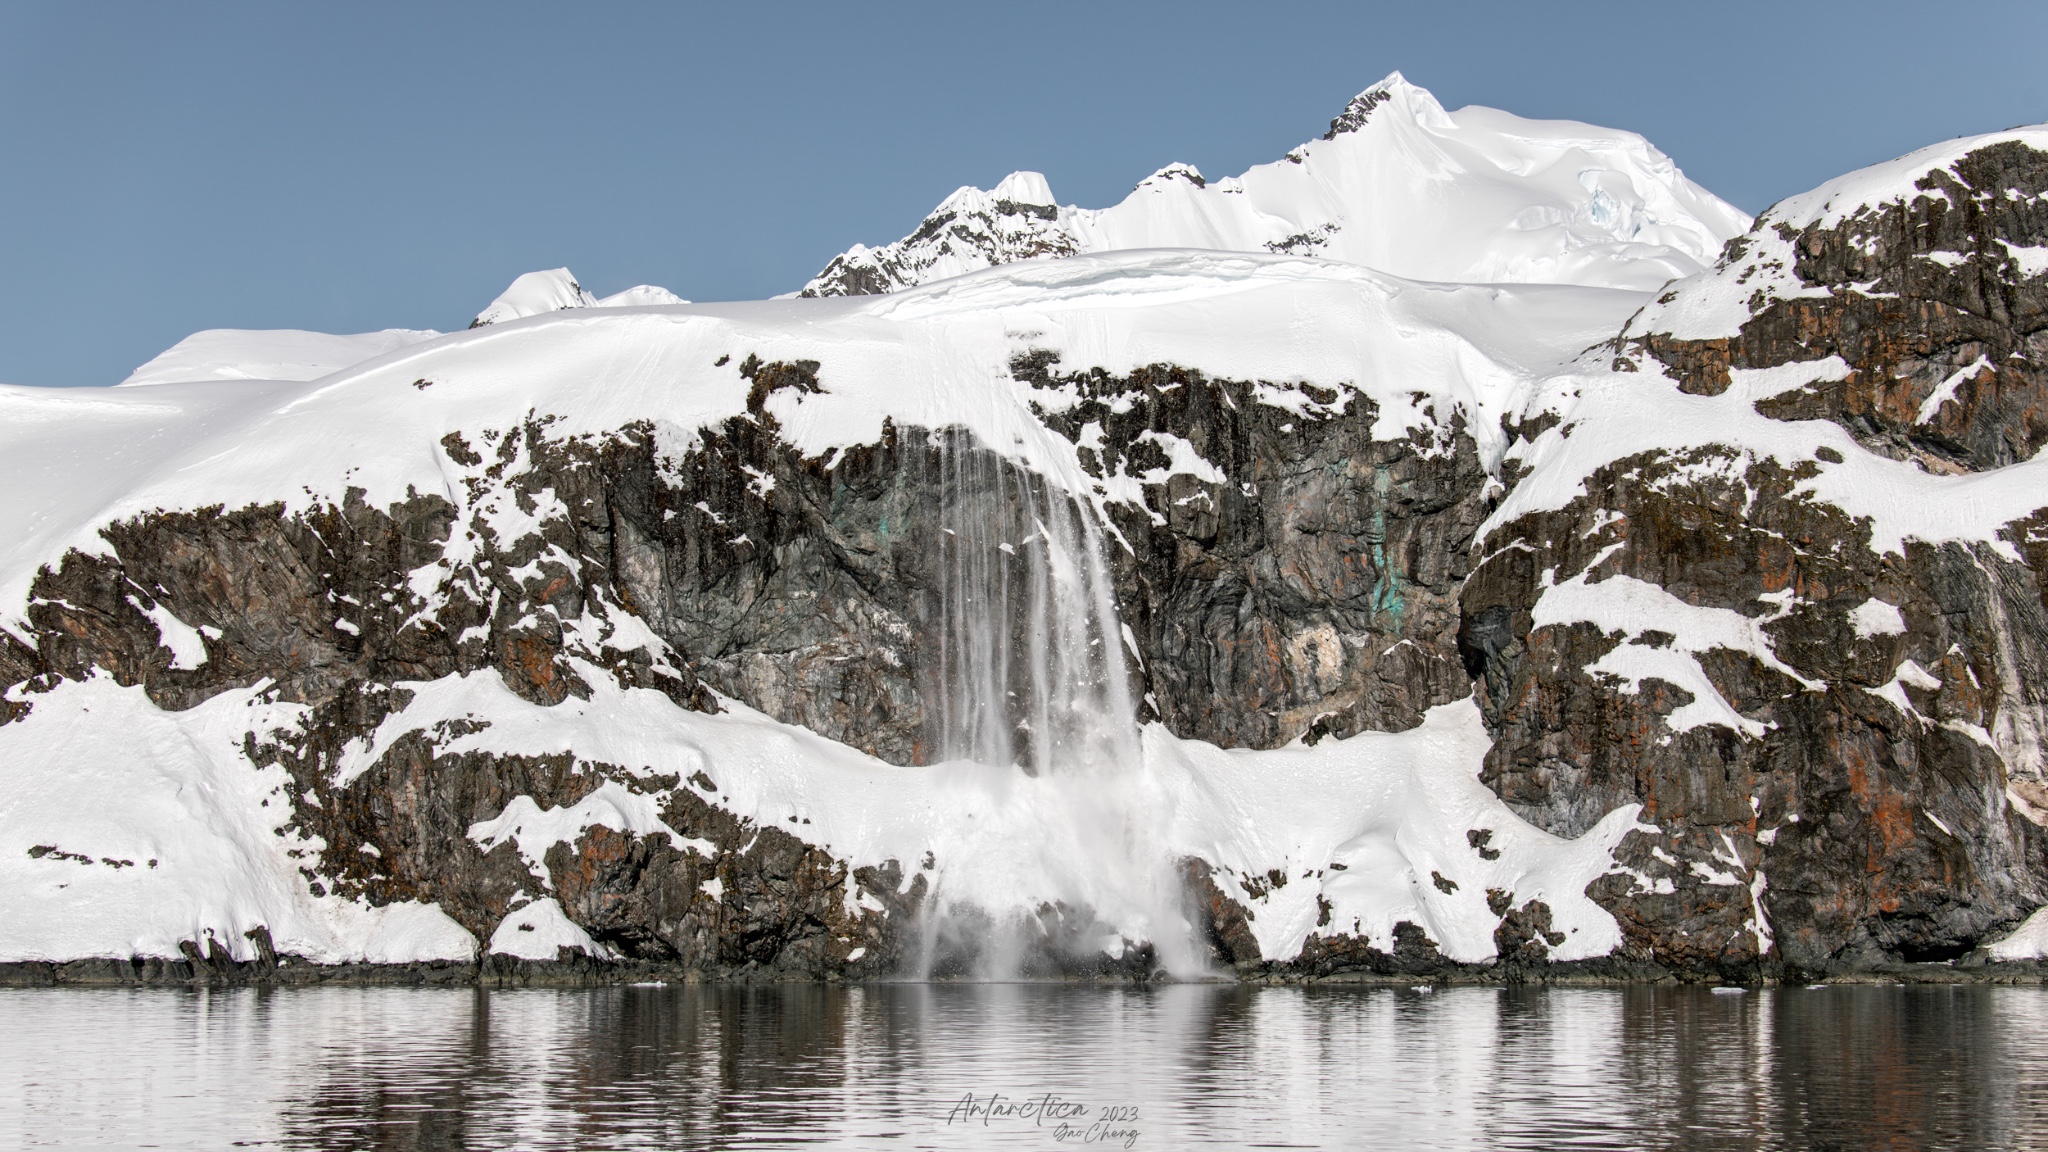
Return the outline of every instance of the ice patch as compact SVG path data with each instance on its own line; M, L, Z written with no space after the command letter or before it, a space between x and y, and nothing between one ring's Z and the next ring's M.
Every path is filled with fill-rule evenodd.
M587 828L598 825L637 836L664 833L674 845L708 845L703 841L687 841L661 820L659 798L631 791L616 781L607 781L574 805L542 809L529 795L516 796L497 817L470 825L466 836L487 852L501 842L514 842L530 873L551 889L554 884L543 860L548 850L558 843L575 844Z
M1982 371L1990 369L1992 365L1987 357L1980 355L1975 361L1957 370L1944 379L1922 404L1916 415L1916 424L1925 424L1935 419L1942 407L1955 398L1959 384Z
M1880 599L1870 598L1849 612L1849 620L1858 639L1866 639L1876 636L1887 636L1903 634L1907 631L1907 625L1899 608Z
M2018 246L2007 243L2003 243L2009 257L2018 267L2022 278L2031 279L2048 273L2048 246Z
M174 670L195 670L203 666L209 658L205 641L200 631L182 621L161 603L145 604L132 595L128 597L130 603L151 620L158 632L161 645L172 653L172 660L169 667Z
M1570 580L1547 588L1532 610L1534 628L1589 622L1609 636L1620 632L1624 641L1584 670L1619 678L1626 693L1638 693L1642 679L1656 678L1689 692L1692 701L1672 711L1664 720L1675 733L1710 724L1725 726L1752 738L1761 738L1767 726L1738 713L1708 678L1696 655L1717 648L1743 652L1814 691L1826 686L1805 677L1780 661L1758 621L1728 609L1693 606L1656 585L1621 574L1588 584L1590 567ZM1663 633L1673 639L1645 638L1648 633Z
M489 953L536 961L556 961L559 957L558 949L565 947L601 958L611 958L615 953L598 943L582 928L568 918L555 898L545 898L514 909L506 915L492 935L488 948Z
M2048 959L2048 905L2036 910L2019 927L2002 939L1989 945L1987 949L1992 958L2002 961L2014 961L2034 959Z

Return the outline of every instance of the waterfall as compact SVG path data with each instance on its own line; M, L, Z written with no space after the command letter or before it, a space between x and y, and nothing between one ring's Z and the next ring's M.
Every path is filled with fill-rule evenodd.
M940 634L930 698L936 703L935 740L941 759L1017 765L1031 775L1114 772L1137 765L1140 754L1129 678L1111 581L1094 517L1064 492L993 453L968 445L964 433L945 434L939 459L941 504L938 550Z
M932 757L981 782L995 806L988 827L963 834L957 859L941 863L925 923L920 976L948 970L995 978L1074 968L1142 945L1177 975L1201 972L1175 861L1160 841L1157 819L1163 797L1146 774L1122 627L1100 528L1092 508L1042 477L978 445L964 429L936 433L929 490L939 494L926 607L925 697Z

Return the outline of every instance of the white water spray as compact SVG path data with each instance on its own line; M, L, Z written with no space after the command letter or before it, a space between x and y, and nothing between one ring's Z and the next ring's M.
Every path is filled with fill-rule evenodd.
M1204 971L1175 861L1157 832L1172 800L1147 775L1110 573L1092 511L1043 479L974 444L963 430L939 433L932 488L941 494L925 622L931 645L925 687L933 758L953 764L956 784L987 791L988 807L975 828L954 830L953 851L941 860L924 921L921 974L956 973L1003 979L1105 955L1120 960L1130 945L1150 944L1169 973L1188 977Z

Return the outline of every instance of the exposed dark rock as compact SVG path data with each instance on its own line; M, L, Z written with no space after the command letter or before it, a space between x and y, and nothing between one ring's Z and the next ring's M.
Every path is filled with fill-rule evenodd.
M1332 121L1322 139L1331 140L1341 134L1355 131L1368 121L1374 108L1391 99L1391 94L1384 89L1374 88L1355 96L1342 113Z
M1498 961L1458 965L1415 923L1397 925L1390 952L1319 922L1298 959L1270 964L1210 861L1183 861L1187 894L1216 966L1255 979L1764 979L1909 970L1911 964L2017 980L2036 967L1983 965L1981 947L2047 901L2048 509L2006 526L2002 541L1872 547L1871 529L1803 488L1839 451L1785 463L1725 445L1643 453L1598 469L1571 502L1476 534L1523 472L1515 460L1490 473L1461 411L1428 411L1427 429L1394 434L1362 391L1217 378L1170 364L1077 372L1039 351L1012 363L1046 426L1075 444L1093 492L1057 493L960 429L885 426L873 443L807 458L781 435L774 397L818 392L824 364L745 357L746 413L685 437L636 424L604 437L561 437L543 420L441 440L450 489L372 508L356 490L339 503L152 513L106 527L104 551L69 553L34 581L26 640L0 631L0 724L19 722L58 684L104 674L174 711L236 689L305 708L298 727L247 735L249 761L282 767L307 889L377 904L430 899L482 941L516 908L550 897L614 959L487 956L474 965L322 966L278 954L268 932L184 941L178 958L0 966L0 982L404 980L533 983L655 978L819 979L974 974L988 957L993 924L921 936L933 861L853 868L791 826L760 826L726 811L710 773L666 775L557 755L453 750L487 721L443 720L362 748L431 681L482 674L538 706L640 687L702 712L726 697L902 766L935 760L935 623L944 592L942 507L1007 528L1058 502L1102 521L1140 712L1187 738L1257 749L1415 727L1428 709L1473 694L1494 738L1483 780L1537 827L1574 837L1639 804L1610 872L1589 890L1621 923L1623 950L1598 961L1552 962L1564 939L1546 902L1491 890ZM2025 275L2008 247L2048 243L2048 156L2000 144L1922 182L1922 197L1797 231L1736 241L1715 276L1801 286L1805 294L1759 295L1739 334L1704 341L1633 328L1602 353L1649 385L1720 395L1739 371L1843 357L1848 376L1767 397L1767 416L1836 421L1871 450L1937 471L1988 471L2031 458L2048 439L2048 277ZM547 850L538 875L510 842L486 848L467 834L522 796L547 809L576 803L607 783L653 798L680 840L592 826ZM1159 957L1140 941L1106 951L1092 911L1048 904L1018 929L1026 976L1150 980ZM1752 645L1696 644L1677 620L1615 631L1594 620L1537 618L1548 590L1628 579L1756 637ZM173 651L149 615L162 607L200 632L205 659ZM1699 680L1621 675L1615 654L1696 664ZM51 843L28 852L72 867L153 867ZM1002 200L993 211L1018 230L1055 220L1051 207ZM968 222L934 216L922 241L977 243ZM1862 627L1855 614L1873 597L1897 609L1903 629ZM1501 421L1511 443L1546 435L1559 415ZM1236 880L1253 903L1289 882L1278 870ZM1465 846L1492 861L1495 829L1471 828ZM1332 134L1364 122L1378 93L1355 101ZM841 289L870 292L869 269L847 267Z
M982 196L947 200L904 239L881 248L850 251L834 258L799 294L806 297L873 295L897 290L928 280L934 265L963 259L988 266L1028 259L1072 255L1077 249L1075 237L1058 223L1058 206Z
M1729 369L1763 368L1840 356L1852 369L1843 380L1812 385L1760 401L1760 412L1785 420L1829 419L1839 423L1871 450L1940 472L1987 470L2031 458L2048 439L2048 275L2024 276L2010 248L2037 246L2048 236L2048 155L2014 140L1978 149L1949 169L1932 170L1916 183L1921 193L1905 201L1859 208L1834 227L1812 223L1797 231L1766 213L1759 224L1790 246L1791 267L1783 267L1782 248L1745 237L1732 241L1718 274L1759 284L1754 315L1734 338L1682 340L1653 331L1624 338L1622 346L1662 361L1687 392L1714 396L1729 387ZM1775 275L1792 276L1807 294L1770 300L1761 286Z
M1831 973L1962 957L2048 901L2048 841L2040 749L2048 631L2036 517L2005 531L2024 563L1983 544L1906 542L1900 551L1878 554L1868 526L1801 492L1819 465L1754 459L1731 447L1636 455L1598 470L1570 505L1500 526L1464 590L1460 648L1495 740L1484 779L1534 824L1575 836L1618 806L1640 802L1645 829L1630 832L1592 894L1621 920L1630 956L1676 971ZM1685 341L1633 327L1616 348L1658 360L1688 393L1720 395L1736 370L1843 357L1848 378L1770 397L1758 409L1779 419L1833 419L1872 451L1941 471L1994 469L2031 457L2047 437L2039 356L2048 337L2048 281L2021 276L2005 248L2048 239L2048 154L1999 143L1919 182L1924 194L1901 205L1854 210L1839 226L1791 232L1766 213L1754 234L1733 242L1715 278L1803 284L1807 295L1757 296L1737 337ZM1736 719L1675 726L1672 712L1699 702L1695 692L1654 677L1632 684L1592 668L1625 646L1670 651L1674 631L1608 632L1588 621L1535 626L1533 611L1550 585L1633 578L1689 604L1752 620L1767 647L1753 654L1722 647L1691 654ZM1897 607L1905 630L1857 628L1851 614L1871 598ZM1791 268L1769 267L1776 235L1797 255ZM1945 381L1955 397L1918 416ZM1664 301L1701 287L1681 282Z
M1205 942L1211 950L1211 963L1218 967L1243 969L1255 967L1261 962L1262 954L1249 925L1249 914L1243 906L1226 895L1215 882L1213 870L1207 861L1191 858L1183 862L1183 879L1196 922L1205 929Z
M1471 536L1491 508L1477 451L1459 416L1449 415L1438 434L1374 440L1377 410L1362 394L1224 380L1161 364L1119 379L1100 372L1059 374L1056 359L1042 354L1018 360L1012 371L1050 393L1041 418L1082 447L1082 463L1107 486L1125 477L1163 476L1143 486L1145 507L1108 506L1122 546L1112 548L1122 618L1135 632L1145 665L1140 672L1165 724L1176 733L1231 747L1276 747L1319 727L1318 735L1410 729L1427 709L1469 693L1455 643L1458 587L1467 572ZM1217 470L1210 478L1167 468L1167 451L1181 440Z

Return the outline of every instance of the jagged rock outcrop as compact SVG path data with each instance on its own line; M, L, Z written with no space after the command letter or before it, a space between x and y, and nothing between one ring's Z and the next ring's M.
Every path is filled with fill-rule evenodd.
M2038 734L2048 630L2036 513L1978 539L1879 539L1882 527L1814 493L1846 451L1821 442L1804 461L1730 442L1630 453L1589 471L1573 499L1493 525L1464 596L1463 644L1495 742L1485 779L1533 823L1571 836L1620 803L1641 802L1647 828L1630 835L1596 893L1622 922L1632 955L1678 970L1819 972L1964 957L2048 901L2048 838ZM1942 474L2007 469L2037 452L2048 280L2028 260L2048 236L2041 204L2048 154L2027 141L2005 139L1892 175L1903 191L1888 199L1849 179L1767 211L1710 275L1673 285L1613 344L1611 371L1625 375L1665 372L1684 394L1725 398L1778 421L1832 420L1864 451ZM1560 435L1603 436L1598 416L1566 407ZM1702 332L1732 314L1726 336Z
M1654 329L1663 312L1655 309L1621 338L1620 347L1661 361L1689 394L1717 395L1730 385L1730 370L1758 370L1839 356L1847 370L1761 400L1757 410L1783 420L1828 419L1845 426L1868 449L1940 472L1980 471L2030 459L2048 437L2048 270L2039 254L2048 232L2048 170L2039 151L2018 139L1988 144L1914 179L1913 193L1882 203L1813 208L1814 193L1763 215L1755 235L1733 240L1718 276L1749 290L1750 316L1732 336L1687 339ZM1674 289L1664 306L1687 290Z
M799 294L808 297L875 294L1017 260L1070 255L1079 250L1077 239L1060 223L1061 211L1041 173L1017 171L989 191L964 186L947 198L909 235L894 244L872 250L860 245L834 258Z

